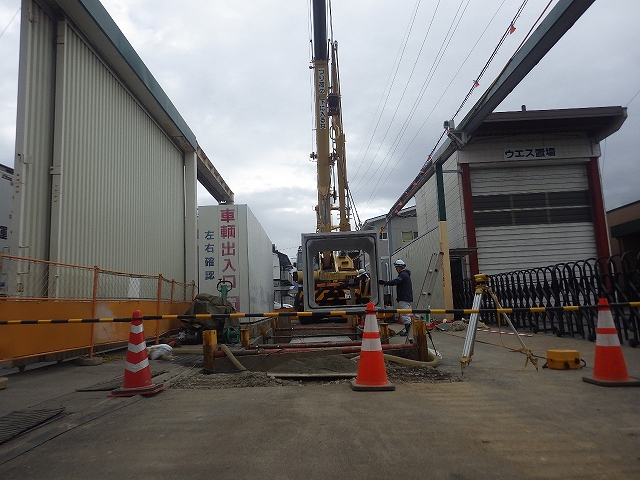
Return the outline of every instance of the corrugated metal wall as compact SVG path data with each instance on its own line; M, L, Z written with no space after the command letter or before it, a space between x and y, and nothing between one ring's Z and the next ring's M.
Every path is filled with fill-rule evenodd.
M11 254L41 259L48 259L49 241L50 183L49 170L51 163L52 151L55 79L55 45L56 29L55 22L40 8L34 3L23 0L21 12L23 27L21 31L20 63L16 133L16 156L14 164L14 199L12 217L12 237Z
M38 15L38 21L29 23L23 30L21 60L29 59L27 73L20 87L19 110L29 123L17 137L28 163L16 162L16 175L21 181L19 218L20 242L32 248L17 251L21 255L83 265L98 265L102 268L140 273L160 273L169 278L184 280L184 216L184 165L182 153L70 25L62 20L58 28L58 42L65 42L56 47L56 21L34 4L31 15ZM52 103L54 90L56 97L55 112ZM57 73L53 68L57 58Z
M415 309L426 309L430 301L431 308L438 309L445 308L444 303L443 281L442 274L442 265L437 266L440 273L436 273L437 277L432 291L430 296L421 293L427 288L426 281L429 263L433 254L440 252L440 243L439 230L437 227L429 232L419 237L411 243L401 249L392 256L392 262L401 257L407 264L407 267L411 272L414 301L411 306ZM392 273L392 278L396 277L395 270ZM395 286L393 292L393 298L395 302Z
M481 272L489 274L550 265L557 263L585 259L596 255L595 235L592 222L570 222L529 225L476 227L479 267ZM585 163L565 165L549 165L544 168L536 167L517 167L494 169L471 169L472 192L474 197L487 195L573 191L588 190L588 184Z
M458 172L458 154L454 153L443 165L443 175L445 194L445 200L450 248L466 248L466 238L464 230L460 174ZM439 221L436 179L435 175L416 193L416 207L418 222L418 231L420 235L437 226Z

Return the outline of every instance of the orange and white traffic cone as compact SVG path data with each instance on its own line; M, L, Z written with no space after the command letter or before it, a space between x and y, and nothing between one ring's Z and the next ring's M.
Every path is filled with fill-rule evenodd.
M629 377L618 335L612 316L607 299L599 298L598 319L596 333L596 345L594 361L594 370L592 378L586 377L582 377L585 382L591 383L602 386L640 386L640 380L636 380Z
M164 384L157 385L152 383L145 338L141 312L137 310L133 312L130 330L130 336L126 358L123 386L113 391L107 396L112 397L122 397L138 395L149 395L154 394L164 389Z
M358 365L358 370L356 379L351 381L351 388L355 391L395 390L395 385L388 382L382 351L380 335L375 312L375 307L373 303L369 302L366 307L366 312L365 323L362 340L360 357Z

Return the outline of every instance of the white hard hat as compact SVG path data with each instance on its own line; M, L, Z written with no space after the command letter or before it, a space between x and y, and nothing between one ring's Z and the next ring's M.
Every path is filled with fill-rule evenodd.
M359 269L357 273L358 276L363 274L366 273L365 269Z
M406 264L402 259L398 259L394 262L394 266L400 266L405 267L406 265Z

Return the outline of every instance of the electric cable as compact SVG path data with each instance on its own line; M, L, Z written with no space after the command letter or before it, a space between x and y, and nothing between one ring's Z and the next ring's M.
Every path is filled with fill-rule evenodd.
M20 6L9 22L0 34L0 38L2 37L9 27L13 22L18 13L19 13L21 9Z
M451 118L453 119L461 110L475 88L479 87L479 80L486 71L490 63L495 57L498 50L502 45L507 37L515 31L515 23L520 16L528 0L524 0L513 19L498 43L493 52L478 76L476 78L471 89L456 112ZM419 176L423 174L426 167L428 167L431 162L431 156L437 147L446 132L446 129L440 136L427 160L424 165L423 169L421 169ZM535 23L537 23L548 7L547 5L538 19Z
M364 138L369 138L369 134L375 121L375 127L367 146L364 154L359 162L355 173L352 177L356 178L363 164L374 138L383 114L397 76L398 70L403 59L406 48L417 14L421 1L422 0L418 0L415 7L406 30L399 50L397 54L388 79L383 90L383 94L380 100ZM358 160L362 151L362 146L356 157ZM385 96L384 92L387 92Z
M461 20L468 7L470 0L468 0L462 11L460 11L464 4L464 0L461 1L447 32L432 64L430 70L412 107L409 115L405 120L389 151L372 176L372 179L383 163L384 167L365 205L368 206L373 197L380 187L380 183L397 148L409 125L410 121L413 117L434 75L443 58L450 43L457 30ZM389 174L391 174L400 161L397 161Z
M433 13L429 25L425 34L419 51L408 79L403 90L401 97L392 116L391 120L383 137L379 144L376 152L373 157L374 159L377 157L396 116L401 103L404 97L414 73L419 59L421 55L432 26L440 4L439 0ZM375 128L360 165L364 164L364 161L368 152L369 147L373 141L376 132L383 114L395 80L400 63L399 62L394 73L393 81L389 88L382 111L381 111ZM356 192L361 191L360 185L367 185L366 179L367 175L365 174L360 181L356 182L354 187ZM405 40L402 51L403 55L411 31L410 30ZM375 171L368 176L372 179L379 169L381 164L379 164ZM416 10L412 19L411 28L415 20ZM353 177L357 177L358 170Z

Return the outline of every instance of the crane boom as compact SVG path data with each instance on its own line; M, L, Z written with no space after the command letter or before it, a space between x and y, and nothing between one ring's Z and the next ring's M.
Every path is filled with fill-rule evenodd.
M313 56L312 64L314 75L316 152L311 155L317 162L317 187L318 203L316 207L317 215L317 232L326 233L338 229L342 231L350 231L349 210L347 206L347 188L345 138L342 125L341 106L337 54L337 42L328 42L327 35L326 0L313 0ZM336 209L339 214L339 226L333 226L331 212ZM332 170L336 171L337 185L332 185ZM338 206L333 205L338 199Z

